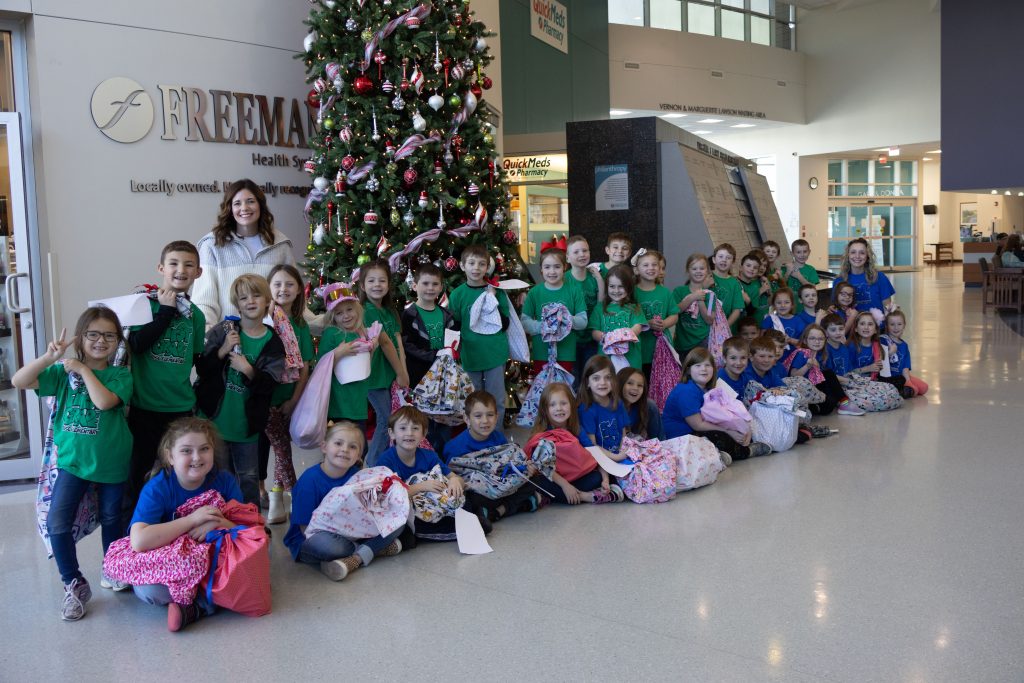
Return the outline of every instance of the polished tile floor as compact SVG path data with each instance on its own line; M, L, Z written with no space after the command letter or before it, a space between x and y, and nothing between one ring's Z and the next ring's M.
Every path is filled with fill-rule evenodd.
M998 314L980 314L980 290L962 290L959 267L895 275L898 302L910 313L910 341L919 374L933 386L930 395L888 415L825 418L842 433L784 454L734 465L714 485L659 506L622 505L548 510L502 522L491 537L493 555L461 557L453 544L429 546L379 561L338 584L289 561L277 530L272 550L275 612L258 620L222 613L176 635L165 631L165 611L98 588L99 541L95 534L79 550L96 595L83 622L63 624L58 617L60 583L34 532L31 488L0 487L0 680L164 680L198 674L212 680L445 678L452 680L507 680L882 681L1024 681L1024 459L1019 436L1024 405L1021 365L1023 339Z

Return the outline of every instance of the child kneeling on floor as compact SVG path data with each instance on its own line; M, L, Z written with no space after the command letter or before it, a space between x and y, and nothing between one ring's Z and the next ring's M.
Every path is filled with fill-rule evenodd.
M322 462L309 468L301 475L293 489L292 500L291 523L283 541L296 561L319 567L323 574L338 582L360 567L369 565L376 556L387 557L399 554L403 547L398 539L401 528L387 536L356 540L326 531L318 531L307 538L304 534L305 527L309 524L314 512L332 489L344 485L360 468L366 444L364 433L351 421L338 421L327 428L321 447L324 457Z

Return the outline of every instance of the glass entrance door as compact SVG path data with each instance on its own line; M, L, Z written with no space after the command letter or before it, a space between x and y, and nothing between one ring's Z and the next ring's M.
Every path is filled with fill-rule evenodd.
M27 222L26 193L22 152L22 134L19 115L15 113L0 113L0 284L0 409L0 481L33 478L39 473L39 459L33 457L33 446L38 454L42 444L42 428L38 400L33 393L15 389L11 383L12 374L23 365L23 360L37 357L35 342L37 321L33 314L33 287L32 280L33 256L30 251Z
M914 266L916 232L914 222L914 207L913 203L901 204L851 204L829 206L829 268L838 271L846 245L850 239L860 237L866 239L871 247L878 267L886 269L908 268Z

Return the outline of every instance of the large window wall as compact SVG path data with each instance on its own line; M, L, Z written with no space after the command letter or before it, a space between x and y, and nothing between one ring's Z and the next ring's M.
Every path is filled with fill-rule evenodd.
M780 0L608 0L609 22L696 33L796 50L796 17L794 5Z

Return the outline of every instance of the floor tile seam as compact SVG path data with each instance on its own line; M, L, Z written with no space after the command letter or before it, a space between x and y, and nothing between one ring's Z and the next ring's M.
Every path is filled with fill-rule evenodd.
M419 569L424 573L430 574L482 590L530 602L540 606L553 607L568 612L616 626L631 628L639 632L660 637L670 641L686 644L692 643L683 637L661 632L644 625L612 619L583 610L576 607L540 600L527 595L502 589L427 569ZM733 656L745 661L755 662L762 665L771 665L766 659L735 651L715 645L702 645L703 649ZM785 669L819 681L834 681L835 679L810 672L788 665Z

